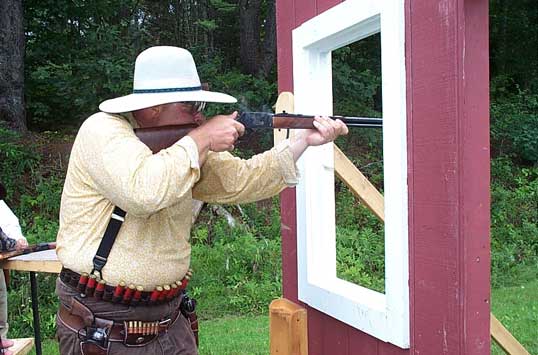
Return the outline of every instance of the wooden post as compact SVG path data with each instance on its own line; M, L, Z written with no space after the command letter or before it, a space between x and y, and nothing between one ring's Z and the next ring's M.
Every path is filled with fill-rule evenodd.
M19 338L17 339L9 339L15 342L13 346L7 349L7 350L12 352L13 354L14 355L24 355L28 354L31 350L34 344L34 339L32 338Z
M381 221L384 221L384 200L383 196L360 171L346 155L334 144L335 174L348 186L355 196L359 198Z
M273 355L277 354L282 355L308 355L307 324L307 313L306 309L284 298L280 298L272 301L270 305L270 354Z
M512 355L530 355L526 350L512 335L497 319L493 314L490 314L490 328L491 336L494 340L507 354Z
M275 113L280 113L284 112L289 113L294 113L294 97L292 93L288 92L282 92L278 97L277 101L275 105ZM287 134L288 134L288 130L282 129L274 129L274 145L276 145L283 140L286 139Z

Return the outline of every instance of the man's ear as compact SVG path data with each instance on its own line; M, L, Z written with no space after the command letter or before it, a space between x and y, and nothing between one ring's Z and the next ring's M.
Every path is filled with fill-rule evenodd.
M159 105L148 108L151 110L151 120L158 120L160 116L163 109L163 107L162 105Z

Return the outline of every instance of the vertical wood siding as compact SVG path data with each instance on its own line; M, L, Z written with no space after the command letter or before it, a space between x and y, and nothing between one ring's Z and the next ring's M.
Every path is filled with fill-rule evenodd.
M408 100L408 159L411 349L403 350L374 338L342 323L308 306L309 354L380 354L385 355L408 354L489 354L489 206L488 23L488 0L450 0L428 1L406 0L406 53ZM293 91L291 31L305 21L341 2L337 0L277 0L278 91ZM283 296L297 303L296 189L287 189L281 195L283 282Z
M408 89L408 167L410 212L409 216L411 297L411 342L414 353L445 354L489 354L489 165L488 68L488 0L409 1L406 24Z

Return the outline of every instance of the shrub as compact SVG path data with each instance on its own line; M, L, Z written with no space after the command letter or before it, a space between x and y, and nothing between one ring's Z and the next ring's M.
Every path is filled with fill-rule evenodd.
M510 284L510 279L513 274L512 270L522 264L533 264L538 265L538 167L528 168L515 166L506 158L497 158L492 161L491 222L492 284L496 286L503 284Z
M236 227L230 227L223 217L215 217L209 209L205 210L193 231L192 266L195 272L191 285L192 295L199 300L200 311L199 316L206 318L220 317L229 314L263 313L272 299L280 296L281 278L280 255L280 236L277 199L275 199L270 210L257 209L255 204L246 205L241 215L236 218L243 223Z
M24 144L19 133L9 130L0 123L0 180L7 190L8 201L13 202L18 200L20 196L30 190L35 184L35 177L33 173L38 167L40 161L40 157L31 144Z
M494 156L508 156L527 164L538 164L538 95L529 91L519 90L515 93L505 91L502 82L498 83L501 79L492 82L491 125L491 142L492 152Z
M0 126L0 179L6 187L10 206L19 218L23 232L30 244L47 241L55 241L58 229L58 213L63 182L63 174L52 170L41 157L32 136L24 136L6 129ZM8 295L10 333L10 337L22 337L33 336L32 327L32 316L30 299L29 278L28 273L12 272ZM41 327L44 337L50 337L54 336L55 326L54 320L57 307L57 301L54 291L56 275L44 274L38 274Z

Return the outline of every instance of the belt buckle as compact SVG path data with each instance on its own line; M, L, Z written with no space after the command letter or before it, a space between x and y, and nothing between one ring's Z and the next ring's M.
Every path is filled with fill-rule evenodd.
M169 327L172 321L171 317L166 319L161 321L160 320L158 324L160 329L161 326L164 327L166 328L162 331L166 333L168 331L168 327ZM159 332L160 334L160 331Z

